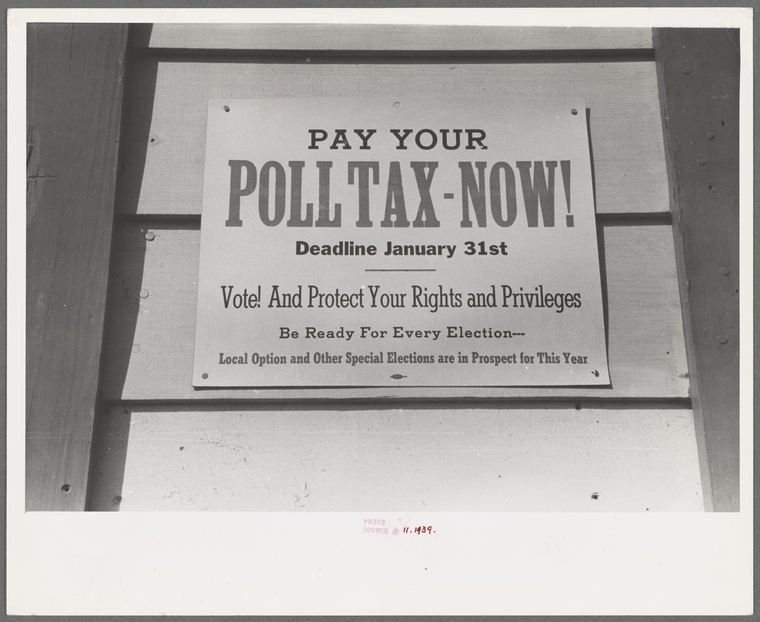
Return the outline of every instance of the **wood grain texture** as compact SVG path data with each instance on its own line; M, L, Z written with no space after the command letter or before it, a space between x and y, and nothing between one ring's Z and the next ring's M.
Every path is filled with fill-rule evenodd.
M188 62L162 62L142 57L133 64L127 88L125 150L118 210L121 214L184 215L201 213L207 107L210 98L365 97L439 97L487 99L496 102L500 98L584 98L589 114L590 137L598 213L668 213L667 178L654 62L530 63L477 64L401 64L391 65Z
M29 25L28 36L27 255L27 375L26 510L84 510L93 421L97 394L114 206L115 181L127 32L124 25L46 25Z
M296 389L291 388L196 390L191 387L199 249L199 223L122 221L116 238L106 337L106 355L101 392L106 400L321 399L403 398L440 399L468 396L484 399L541 397L644 398L687 398L688 386L672 235L670 225L607 225L600 228L602 252L602 278L608 302L607 315L611 388L576 387L556 388L452 388Z
M658 68L662 92L665 132L673 191L672 206L678 255L694 406L708 487L707 497L716 511L739 511L739 120L739 32L725 29L663 29L656 32Z
M515 51L576 50L643 50L652 48L651 28L597 28L466 26L334 24L163 24L140 25L136 45L140 47L159 48L261 50L350 50L373 51L400 50L412 51L485 50Z
M123 478L94 478L93 509L130 511L207 510L240 511L640 511L701 511L703 507L691 409L594 408L577 411L570 403L549 409L524 408L420 410L364 408L310 410L225 408L118 407L107 413L105 434L95 442L111 448L103 472L123 473Z

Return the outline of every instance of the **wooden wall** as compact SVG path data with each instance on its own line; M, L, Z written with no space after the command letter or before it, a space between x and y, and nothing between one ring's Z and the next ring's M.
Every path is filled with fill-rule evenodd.
M651 30L408 27L202 26L133 26L124 103L125 114L101 381L102 406L96 424L89 508L95 510L392 510L691 511L704 509L670 211L667 169ZM581 98L586 101L593 166L611 386L600 388L287 389L193 390L191 384L206 109L209 98L395 96L463 96Z
M83 510L85 503L98 384L114 211L114 198L127 35L126 25L32 24L28 29L27 166L27 261L26 464L26 506L28 510Z
M739 83L741 70L738 29L661 29L655 32L658 51L658 74L665 123L667 155L672 190L671 199L680 276L682 307L686 327L688 364L692 370L691 393L699 442L703 476L708 483L712 508L719 511L738 511L740 506L739 455L740 418L739 413L739 379L740 345L739 322L740 281L739 228L740 215L739 188L740 155L739 150Z

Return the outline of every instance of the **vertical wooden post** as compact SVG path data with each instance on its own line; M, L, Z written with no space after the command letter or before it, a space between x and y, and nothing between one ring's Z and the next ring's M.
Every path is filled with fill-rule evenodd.
M94 415L96 405L115 198L116 167L120 127L127 26L116 24L35 24L28 28L27 101L27 267L26 510L84 510Z
M738 511L739 507L739 92L740 59L738 30L716 29L656 29L654 34L655 52L663 113L663 123L671 183L671 205L678 258L691 385L707 510Z

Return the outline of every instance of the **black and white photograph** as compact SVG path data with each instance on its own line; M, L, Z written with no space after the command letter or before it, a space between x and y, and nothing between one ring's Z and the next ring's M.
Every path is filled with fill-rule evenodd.
M8 12L8 440L8 613L41 615L422 614L738 615L752 612L752 9L294 9L204 10L170 9L13 9ZM26 148L26 185L20 183L21 146Z

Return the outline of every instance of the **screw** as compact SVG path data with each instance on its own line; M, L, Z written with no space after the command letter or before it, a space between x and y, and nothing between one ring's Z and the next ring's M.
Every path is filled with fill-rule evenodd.
M577 115L578 113L577 109L572 109L571 112L573 115Z
M697 158L697 162L700 166L704 166L707 162L707 158L701 156Z
M225 112L229 112L230 111L230 107L226 105L223 108Z
M203 373L202 376L203 379L208 379L208 373Z
M719 343L722 345L724 345L728 343L728 337L724 336L725 335L720 335L718 338Z
M147 298L149 295L149 291L144 289L140 291L140 297L143 298Z
M730 270L725 266L722 266L719 270L720 274L724 276L726 276L730 274Z
M146 240L151 241L155 239L155 234L151 231L147 231L144 236Z

